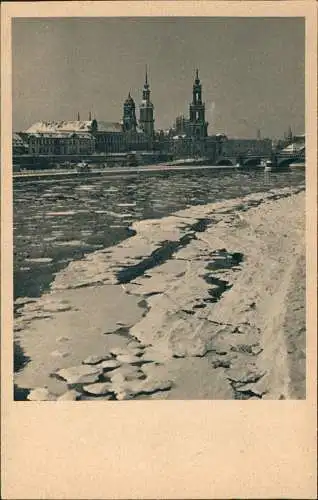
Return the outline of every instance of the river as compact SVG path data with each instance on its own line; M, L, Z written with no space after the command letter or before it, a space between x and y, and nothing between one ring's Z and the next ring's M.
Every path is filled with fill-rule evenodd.
M135 221L145 219L160 218L178 210L199 204L204 204L247 195L254 192L264 191L277 187L294 186L304 182L306 172L296 169L279 173L258 171L242 172L234 170L196 170L184 172L161 172L154 175L132 175L124 177L77 178L73 179L55 180L27 181L14 186L14 293L15 299L19 297L38 297L48 289L56 273L66 267L70 261L81 259L87 253L116 244L131 235L130 225Z

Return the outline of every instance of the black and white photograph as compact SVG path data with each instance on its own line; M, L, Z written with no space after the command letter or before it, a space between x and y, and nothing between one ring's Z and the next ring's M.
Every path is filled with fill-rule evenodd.
M305 17L68 17L24 17L12 19L12 122L14 345L13 398L21 405L26 401L87 401L184 400L306 400L306 255L305 220L306 168L305 94Z

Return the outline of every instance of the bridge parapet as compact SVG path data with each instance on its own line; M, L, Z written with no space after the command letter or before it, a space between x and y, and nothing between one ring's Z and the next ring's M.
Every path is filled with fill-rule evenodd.
M235 165L239 162L242 166L255 165L260 165L262 161L271 160L274 165L278 166L288 165L296 161L305 161L305 148L303 148L293 152L289 151L282 151L269 153L268 155L262 154L264 155L249 153L241 154L236 156L224 153L223 153L216 158L216 165Z
M257 165L261 163L261 161L265 159L265 156L258 155L252 154L248 154L233 156L234 155L221 154L223 155L219 155L216 159L216 165L235 165L239 163L239 164L244 165L246 164Z
M286 159L287 158L305 158L305 150L300 150L302 151L297 151L293 153L289 152L283 151L276 153L277 158L282 158Z

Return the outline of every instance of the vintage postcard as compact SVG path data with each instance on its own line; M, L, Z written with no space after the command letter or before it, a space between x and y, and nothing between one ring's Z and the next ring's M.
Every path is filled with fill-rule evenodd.
M316 281L317 109L317 10L315 2L136 2L7 2L2 9L2 219L3 457L3 498L315 498Z

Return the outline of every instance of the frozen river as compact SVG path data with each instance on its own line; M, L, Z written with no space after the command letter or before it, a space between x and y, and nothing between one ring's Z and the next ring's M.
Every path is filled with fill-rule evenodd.
M295 186L304 182L305 172L298 170L276 173L253 171L249 172L196 170L189 172L167 172L146 176L130 176L119 178L104 177L96 179L86 179L80 178L55 181L28 181L14 186L14 289L15 297L38 297L48 288L56 273L67 266L70 261L80 259L86 254L101 248L111 246L130 236L133 232L129 229L132 222L144 219L161 218L177 210L200 204L204 204L242 196L276 187Z

